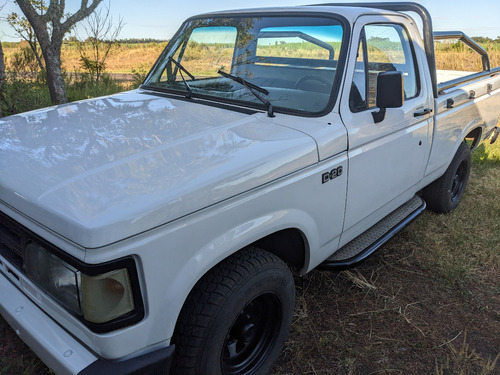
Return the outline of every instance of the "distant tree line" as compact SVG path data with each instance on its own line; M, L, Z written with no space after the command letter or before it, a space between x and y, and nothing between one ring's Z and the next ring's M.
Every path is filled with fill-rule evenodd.
M168 40L157 39L151 38L128 38L126 39L119 39L117 42L121 44L140 44L157 43L161 43L168 42Z
M472 39L478 43L486 44L489 43L500 43L500 36L499 36L495 39L493 39L488 37L484 37L478 36L480 37L472 37Z

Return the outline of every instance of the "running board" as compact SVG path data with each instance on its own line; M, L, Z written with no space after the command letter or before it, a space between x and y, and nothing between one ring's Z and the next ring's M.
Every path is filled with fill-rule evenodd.
M336 271L346 269L353 267L371 255L394 236L402 230L420 215L426 209L426 202L416 195L411 200L404 204L359 236L338 250L317 267L320 270Z

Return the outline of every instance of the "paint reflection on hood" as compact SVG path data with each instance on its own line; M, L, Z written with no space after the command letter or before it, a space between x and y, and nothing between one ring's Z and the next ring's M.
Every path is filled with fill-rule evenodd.
M137 90L131 92L59 106L0 119L0 199L44 225L83 246L97 247L157 226L265 183L317 162L316 142L304 134L269 122L262 115L253 115L152 95Z

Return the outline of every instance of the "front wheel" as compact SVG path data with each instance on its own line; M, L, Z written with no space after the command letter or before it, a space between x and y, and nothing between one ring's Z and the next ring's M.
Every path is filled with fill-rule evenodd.
M274 255L257 248L248 248L230 257L212 269L198 283L189 296L183 308L172 340L176 346L176 355L173 366L175 375L236 375L269 374L274 362L279 356L287 338L293 315L295 295L294 280L288 267L283 261Z
M453 159L444 175L432 183L423 190L423 195L429 209L439 213L447 213L455 209L459 204L465 191L467 183L469 178L471 165L471 151L466 143L461 143Z

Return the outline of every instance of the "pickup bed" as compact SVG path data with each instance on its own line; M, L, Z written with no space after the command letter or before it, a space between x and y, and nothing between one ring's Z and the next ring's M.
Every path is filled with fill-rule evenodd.
M424 7L413 3L375 3L367 4L337 4L230 11L201 15L188 19L166 47L139 90L11 116L0 120L0 313L47 365L60 374L130 373L221 374L267 374L284 346L292 319L295 294L293 274L302 275L315 268L337 270L353 266L374 252L426 208L445 213L458 206L469 179L471 150L487 139L493 143L499 134L500 94L500 68L491 68L487 53L460 31L433 33L430 15ZM458 38L479 53L484 70L474 73L436 71L434 56L434 39ZM422 20L422 32L405 12L415 12Z

